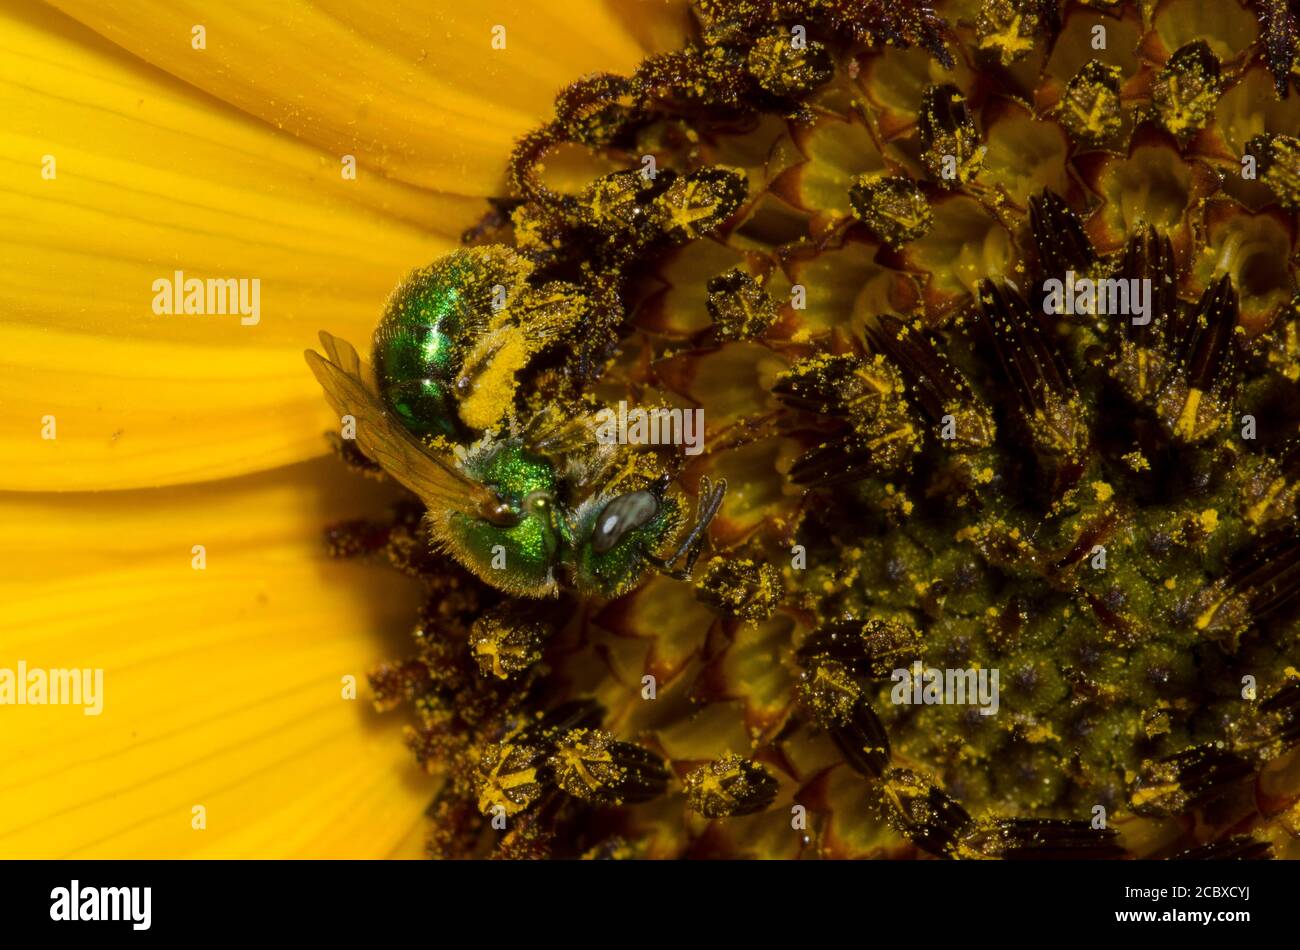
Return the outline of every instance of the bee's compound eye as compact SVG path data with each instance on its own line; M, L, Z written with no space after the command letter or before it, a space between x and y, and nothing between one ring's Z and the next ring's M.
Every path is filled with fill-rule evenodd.
M592 549L598 554L610 551L628 532L647 524L658 511L659 503L652 492L642 490L618 496L605 505L597 517L592 536Z

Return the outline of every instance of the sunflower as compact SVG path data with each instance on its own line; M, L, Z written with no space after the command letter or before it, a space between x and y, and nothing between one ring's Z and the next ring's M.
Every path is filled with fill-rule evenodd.
M468 14L395 6L362 17L343 3L260 12L9 6L12 189L8 331L27 349L6 378L14 467L8 654L33 666L104 669L103 714L32 706L16 712L0 843L11 854L408 854L447 856L1096 856L1290 853L1300 826L1293 746L1300 737L1296 399L1297 22L1288 3L822 2L719 0L649 5L611 1ZM318 456L338 425L297 356L323 328L326 354L309 357L337 411L352 357L336 338L366 341L385 313L375 348L378 390L417 456L501 503L479 523L368 435L332 440L353 472ZM559 542L575 576L493 574L482 556L495 524L531 525L502 493L522 469L599 523ZM694 460L533 437L613 403L704 411L706 453ZM261 312L160 315L171 277L255 277L267 291ZM1092 297L1044 326L1029 301L1074 277L1157 287L1131 326ZM430 302L458 316L422 371L456 385L407 400L394 367L415 358L402 334ZM354 697L365 672L378 708L413 710L402 744ZM623 519L645 544L610 568L598 534ZM700 484L685 571L655 554L686 528L687 486ZM973 703L929 697L932 667L968 674ZM566 497L595 472L605 480L592 501ZM504 298L481 317L463 308L488 289ZM407 615L417 616L414 648L389 637Z

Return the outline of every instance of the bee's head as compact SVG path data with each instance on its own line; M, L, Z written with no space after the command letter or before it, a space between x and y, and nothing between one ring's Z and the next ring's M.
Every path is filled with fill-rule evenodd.
M567 561L572 569L575 585L581 592L606 597L618 596L635 586L646 572L650 558L678 528L681 520L681 507L677 500L665 495L666 479L647 488L611 496L602 496L585 503L575 515L574 545Z
M554 571L562 538L556 508L556 480L551 464L512 440L498 443L466 460L465 470L491 490L493 500L474 512L431 513L436 535L459 562L490 585L520 596L544 596L555 592Z

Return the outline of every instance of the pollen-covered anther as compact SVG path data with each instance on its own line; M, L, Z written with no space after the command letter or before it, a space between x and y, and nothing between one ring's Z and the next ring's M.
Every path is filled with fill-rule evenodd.
M1040 23L1040 0L983 0L976 23L979 50L995 52L1003 65L1009 65L1024 58L1034 47L1035 35Z
M1264 720L1270 739L1280 743L1283 749L1290 748L1300 741L1300 680L1294 679L1294 670L1291 670L1292 678L1267 696L1260 705L1260 717Z
M566 793L580 799L599 804L633 804L650 800L664 793L670 776L661 759L650 751L634 744L618 740L610 733L598 729L581 728L567 731L556 741L554 751L547 761L556 783Z
M1141 323L1121 319L1118 324L1120 332L1117 348L1108 357L1108 372L1133 403L1152 406L1173 369L1173 356L1170 345L1170 336L1179 306L1177 294L1177 269L1169 237L1148 226L1133 236L1127 245L1118 278L1129 281L1150 281L1149 319Z
M637 170L624 170L601 176L585 188L578 198L579 215L583 223L609 237L628 237L647 243L659 233L657 217L647 199L654 187L654 181Z
M1026 427L1036 448L1070 466L1077 466L1081 461L1090 435L1088 409L1077 394L1067 365L1057 347L1057 342L1048 335L1022 296L1011 287L1002 288L986 280L981 286L980 297L983 330L991 342L1004 376L1019 405Z
M921 447L922 439L899 372L881 353L866 359L852 355L822 355L799 361L780 377L772 391L785 405L846 420L849 428L822 441L795 461L790 477L799 484L827 484L856 479L863 474L901 471Z
M1300 595L1300 540L1288 528L1279 528L1238 553L1232 560L1227 574L1204 587L1195 597L1195 628L1202 636L1234 643L1253 624L1294 602Z
M475 621L470 634L470 646L481 673L502 680L509 680L525 672L541 659L543 645L551 633L548 625L528 617L524 608L505 604L484 614Z
M894 670L910 666L915 660L919 659L923 648L923 636L920 630L910 624L895 620L870 620L864 624L859 634L863 651L867 658L871 675L882 678L888 677Z
M852 385L852 377L860 363L859 359L850 355L821 354L797 362L779 378L773 388L774 394L786 404L809 412L833 415L845 415L846 390Z
M476 792L479 810L483 815L502 813L507 816L515 815L532 805L545 792L545 786L538 773L545 756L544 747L529 742L503 741L488 746L481 755L476 772Z
M696 239L717 229L743 204L748 195L747 179L742 171L715 166L698 170L674 181L665 192L654 199L655 210L660 214L665 234L673 241L682 242Z
M861 698L862 690L846 665L834 659L815 658L805 669L799 684L800 694L805 704L813 713L818 723L823 727L848 722L851 717L854 706Z
M1253 766L1238 755L1226 749L1209 746L1194 747L1162 759L1145 761L1129 789L1129 800L1134 811L1141 815L1158 816L1178 814L1223 794L1235 784L1253 773Z
M867 174L862 176L849 188L849 202L854 216L882 240L895 247L922 237L928 232L933 222L933 215L929 201L915 181L903 176L891 176L881 177Z
M1097 145L1106 142L1118 132L1123 122L1123 111L1120 95L1122 72L1118 66L1105 64L1098 60L1089 60L1067 84L1063 97L1056 110L1057 117L1072 136L1088 144Z
M977 396L966 379L943 352L942 342L921 330L919 323L911 324L891 314L882 314L875 327L867 327L867 336L873 347L886 355L902 371L909 397L915 400L931 424L941 429L941 441L945 448L975 451L989 446L994 440L996 428L990 408Z
M997 858L1008 860L1118 859L1126 855L1118 840L1118 832L1112 828L1094 828L1090 821L1063 819L997 819L981 820L963 835L954 850L954 857L971 858Z
M744 108L753 92L754 82L745 69L744 51L727 40L743 40L732 31L724 31L711 37L714 42L653 55L642 62L632 77L633 96L646 105L684 105L688 108L703 106L730 108Z
M1156 413L1173 438L1185 443L1203 441L1230 423L1235 363L1238 349L1238 298L1229 276L1225 274L1204 292L1198 304L1175 329L1171 343L1174 353L1175 366L1157 400Z
M962 806L932 781L910 770L895 769L884 773L882 787L886 819L898 830L931 854L953 857L961 838L972 830L975 822Z
M846 395L845 404L846 415L856 434L868 443L873 453L882 453L895 460L881 465L881 469L892 468L917 449L917 436L910 408L905 398L906 389L901 374L881 355L863 361L855 368L852 387Z
M784 595L780 572L770 564L758 562L750 558L734 556L714 556L706 566L703 575L697 583L697 599L725 615L748 621L762 621L771 617Z
M1245 152L1256 157L1258 165L1257 170L1258 177L1273 193L1279 205L1288 210L1294 211L1300 208L1300 138L1291 135L1271 134L1261 134L1251 139Z
M932 177L946 188L954 188L973 180L982 168L986 149L981 143L971 111L965 97L955 85L945 84L928 86L924 92L919 114L918 125L923 162Z
M846 620L831 621L822 625L801 644L798 653L802 661L811 661L818 658L832 659L841 662L851 671L886 680L894 670L906 668L921 657L924 647L923 634L914 626L895 619L872 619L865 622Z
M836 659L819 656L807 660L799 685L799 692L804 706L810 710L816 723L827 731L849 766L863 775L873 778L879 778L890 763L891 749L887 733L848 666Z
M806 94L828 82L834 74L834 64L828 51L822 43L811 39L796 45L789 30L779 29L758 39L750 49L747 58L747 70L761 88L774 95L783 97Z
M403 701L409 701L423 695L431 685L430 671L425 663L416 658L396 663L384 663L369 672L368 681L374 696L374 705L377 710L384 711L394 708Z
M1213 116L1221 89L1220 64L1204 40L1197 40L1178 49L1170 58L1154 81L1151 92L1153 105L1162 125L1171 133L1183 140L1207 124Z
M706 306L719 338L723 340L750 340L759 337L770 327L777 317L776 303L755 277L739 268L711 278L708 283Z
M684 780L687 803L692 810L706 818L715 819L745 816L763 811L771 804L778 790L778 783L763 766L734 753L727 753L718 759L692 770Z
M1251 525L1258 527L1294 517L1300 510L1300 438L1293 438L1283 448L1280 458L1263 457L1246 481L1244 489L1244 516Z

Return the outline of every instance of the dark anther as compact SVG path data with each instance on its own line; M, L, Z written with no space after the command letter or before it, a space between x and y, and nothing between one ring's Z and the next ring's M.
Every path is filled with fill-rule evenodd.
M1150 321L1139 324L1127 319L1118 321L1124 335L1139 345L1148 345L1148 341L1163 339L1174 326L1178 306L1177 293L1177 267L1169 237L1149 225L1132 236L1126 248L1119 278L1130 280L1150 280L1151 294Z
M1273 856L1270 843L1256 839L1248 835L1238 835L1223 840L1192 848L1171 856L1170 860L1194 861L1207 860L1270 860Z
M961 805L936 785L923 777L909 770L895 769L884 774L882 790L887 808L886 816L897 829L920 847L937 856L951 857L960 840L974 828L974 821Z
M669 775L660 757L643 747L616 739L609 733L594 729L580 728L565 733L558 738L547 764L556 784L561 789L572 796L597 804L634 804L650 800L664 793L667 787Z
M1300 539L1291 531L1284 529L1263 539L1241 557L1237 558L1226 580L1226 585L1231 594L1247 598L1253 618L1260 619L1283 607L1300 593Z
M930 335L922 333L894 315L884 314L879 317L877 326L867 328L867 336L872 346L887 355L902 372L919 407L935 423L963 408L972 410L971 418L980 424L958 426L957 439L974 447L982 447L992 442L993 424L986 408L975 394L963 375L952 364Z
M1032 197L1029 202L1030 226L1037 249L1041 278L1062 277L1068 271L1083 272L1096 262L1096 254L1080 220L1060 196L1045 188L1040 194Z
M1002 288L990 281L984 281L980 288L982 324L992 344L1006 379L1012 385L1023 408L1030 413L1047 408L1044 397L1047 390L1065 394L1069 387L1068 370L1055 348L1050 345L1040 324L1021 295L1011 288Z
M1223 795L1237 783L1254 773L1254 768L1249 762L1229 750L1201 745L1159 760L1144 763L1139 777L1130 794L1130 801L1135 812L1150 816L1165 816L1185 811Z
M1256 4L1261 36L1264 42L1266 61L1273 76L1277 95L1283 98L1288 97L1291 68L1300 46L1300 14L1288 0L1259 0Z
M987 857L998 857L1008 860L1073 860L1121 859L1126 855L1115 830L1109 828L1097 829L1087 820L1015 818L994 820L979 825L961 840L962 850L969 848Z
M1206 290L1183 329L1180 349L1188 383L1192 387L1204 391L1217 387L1221 380L1231 377L1231 363L1236 347L1234 337L1237 326L1237 295L1232 286L1229 276L1225 274Z

